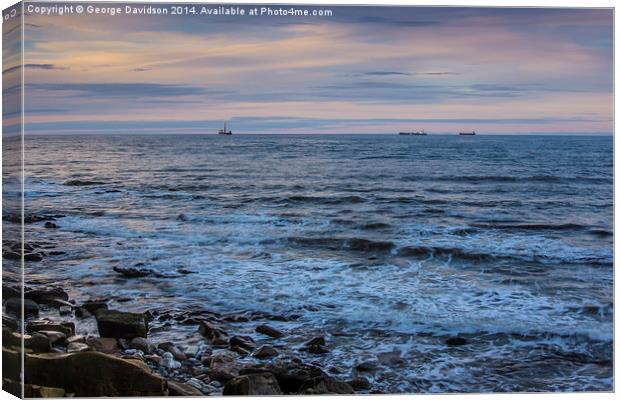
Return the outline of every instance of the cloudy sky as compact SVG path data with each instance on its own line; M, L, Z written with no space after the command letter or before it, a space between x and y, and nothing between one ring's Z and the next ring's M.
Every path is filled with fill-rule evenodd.
M522 9L333 7L333 17L88 16L84 15L46 16L27 15L25 33L26 130L33 133L212 133L228 118L235 133L392 133L407 129L423 129L432 133L449 133L473 129L482 133L611 133L613 123L612 10ZM4 79L20 71L5 62Z

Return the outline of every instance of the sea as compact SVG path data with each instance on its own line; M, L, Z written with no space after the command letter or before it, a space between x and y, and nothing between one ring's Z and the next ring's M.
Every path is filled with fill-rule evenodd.
M613 140L612 136L302 135L169 135L140 135L27 136L25 142L26 214L57 216L57 229L45 229L43 222L26 225L25 239L51 244L60 252L26 264L26 284L60 284L77 300L110 299L112 307L130 311L167 310L182 313L205 309L225 315L278 315L271 324L288 333L279 342L305 361L317 363L337 377L365 376L375 390L387 393L591 391L613 391ZM151 337L195 344L202 340L195 326L171 322L152 324ZM315 355L295 350L315 335L325 335L330 353ZM157 276L129 279L112 270L134 266L153 269ZM235 325L238 332L254 335L255 322L240 320ZM465 339L465 345L446 344L453 337Z

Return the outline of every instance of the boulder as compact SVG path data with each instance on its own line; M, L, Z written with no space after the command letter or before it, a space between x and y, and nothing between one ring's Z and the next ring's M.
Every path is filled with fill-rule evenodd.
M205 395L202 392L196 388L188 384L170 380L168 382L168 396L192 396L196 397Z
M164 396L165 382L162 378L151 373L147 365L137 360L126 360L97 352L77 352L79 353L59 354L53 353L33 355L27 353L25 360L25 383L62 388L67 392L73 393L78 397L125 396Z
M283 332L275 328L268 325L262 324L263 325L259 325L255 328L256 332L261 333L274 338L279 338L283 336L284 334Z
M200 323L199 331L201 335L208 339L214 346L226 346L228 343L228 334L224 330L212 323L208 321L202 320Z
M355 390L367 390L371 388L371 385L367 378L361 377L357 377L353 379L352 379L346 382Z
M8 298L5 303L5 309L7 313L16 316L20 316L22 312L22 300L19 298ZM38 316L39 312L39 308L38 304L34 301L30 299L24 299L23 304L24 312L25 316Z
M20 380L21 366L22 366L21 359L21 352L3 347L2 350L2 377L18 381Z
M232 336L229 340L229 345L232 347L237 347L250 351L254 350L256 347L256 345L253 339L249 336L241 336L235 335L237 336Z
M48 336L42 333L36 332L31 335L24 335L24 347L31 349L35 352L39 352L41 353L50 351L51 347L51 342L48 337Z
M38 331L38 333L45 335L49 341L52 345L59 344L64 344L65 341L67 336L64 333L56 331Z
M258 373L260 374L242 375L227 382L224 387L223 392L224 395L242 395L261 396L282 395L282 392L274 375L270 373Z
M328 376L322 376L306 380L299 390L299 394L353 394L354 392L353 388L348 383L340 381Z
M75 331L75 325L73 322L59 321L39 320L34 321L27 322L26 328L27 332L37 332L44 331L51 332L49 331L59 332L63 333L66 337L73 336Z
M226 382L238 376L240 370L245 366L237 363L235 354L233 353L225 351L216 354L211 357L209 369L209 377L213 380L224 382Z
M99 309L96 314L97 326L101 337L109 337L129 339L136 337L146 337L148 329L148 322L145 314L123 312L112 310Z
M27 290L25 291L24 296L26 299L30 299L40 304L47 304L56 300L68 301L69 297L67 293L62 289L57 287L45 287L43 288L39 288Z
M279 354L277 350L270 346L264 345L259 348L259 349L255 351L252 355L257 358L271 358L276 356Z
M460 337L451 337L446 340L445 343L450 346L460 346L465 345L469 342L464 338Z
M155 275L155 271L151 269L145 268L123 267L118 267L116 266L112 268L114 271L127 278L138 278L150 276Z
M305 382L313 378L328 376L319 368L311 365L293 362L278 361L268 365L265 368L269 370L276 378L282 391L289 394L293 393L297 393Z
M324 354L330 352L326 345L325 338L321 336L320 337L316 337L307 342L304 346L303 349L313 354Z
M94 314L101 309L103 309L107 310L108 306L106 302L104 301L88 301L83 304L82 304L81 308L85 309L87 311L91 314Z
M86 344L93 348L95 350L103 353L110 354L120 354L121 350L116 339L114 338L89 337L88 337L86 340Z

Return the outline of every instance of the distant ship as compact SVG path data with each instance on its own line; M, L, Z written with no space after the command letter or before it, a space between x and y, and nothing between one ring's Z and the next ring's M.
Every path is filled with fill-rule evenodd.
M471 136L476 135L476 132L474 131L470 131L472 132L459 132L459 135L467 136Z
M399 135L412 136L424 136L428 134L423 130L421 131L417 131L403 132L399 132Z
M218 131L218 135L232 135L232 131L228 130L227 131L227 126L225 121L224 123L224 127Z

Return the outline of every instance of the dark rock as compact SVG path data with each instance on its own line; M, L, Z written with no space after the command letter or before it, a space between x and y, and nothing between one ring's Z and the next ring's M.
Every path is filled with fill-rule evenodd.
M186 220L187 222L187 216L184 214L182 213L177 216L177 220L185 222Z
M241 395L262 396L281 395L282 392L274 375L270 373L262 373L260 374L244 375L233 379L226 383L223 390L223 395Z
M446 340L445 343L450 346L460 346L465 345L468 343L466 339L461 337L451 337Z
M4 259L11 260L21 260L21 253L20 251L16 251L5 249L3 249L2 256Z
M201 335L207 338L213 345L218 346L224 346L228 344L228 334L223 330L211 322L202 320L200 323L199 331Z
M346 382L354 389L357 390L369 390L371 387L371 385L367 378L361 377L357 377Z
M56 287L47 287L45 288L39 288L27 290L25 291L24 296L25 298L34 300L38 303L45 303L50 300L60 299L65 301L69 301L69 296L67 292L60 288Z
M24 347L31 349L36 353L42 353L50 351L51 347L50 341L47 335L40 333L36 332L31 335L24 335L23 337L24 343Z
M274 338L279 338L283 336L284 334L283 332L277 329L267 325L263 324L262 325L258 325L256 328L256 332L258 332Z
M164 396L165 381L160 377L152 374L145 363L137 360L126 360L101 353L88 351L79 353L25 355L25 381L28 383L62 388L78 397L125 396Z
M299 394L353 394L354 392L353 388L348 383L340 381L328 376L323 376L310 379L303 384L299 390Z
M365 372L369 372L375 370L378 366L376 362L370 361L366 361L354 366L357 371Z
M193 274L197 272L193 271L183 268L178 268L177 271L180 274L186 275L189 274Z
M44 256L40 253L25 253L24 256L24 260L26 261L30 261L37 262L42 261L43 257Z
M112 310L108 310L100 309L95 315L100 336L105 337L109 337L131 339L135 337L147 337L148 323L144 314L138 313L131 313Z
M311 365L292 362L279 361L265 366L275 375L280 387L284 393L297 393L305 382L313 378L327 376L320 368Z
M55 229L60 227L56 224L52 222L46 222L44 225L45 228L50 229Z
M329 352L329 350L326 346L325 338L321 336L322 337L316 337L311 340L304 345L303 349L313 354L324 354Z
M5 305L6 312L15 316L21 316L22 308L22 300L19 298L10 298L6 300ZM23 303L24 311L25 316L38 316L39 310L38 304L32 300L26 298Z
M257 358L271 358L276 356L279 354L277 350L270 346L264 345L259 348L259 349L255 351L252 355Z
M236 336L232 336L229 340L229 345L232 347L239 347L246 350L251 351L255 349L256 345L253 339L249 336L244 336L234 335Z
M81 307L87 311L91 314L95 314L97 312L101 309L108 310L108 306L106 302L104 301L86 301Z
M45 335L49 341L52 345L60 344L64 344L65 341L67 337L64 333L57 331L37 331L41 334Z
M202 392L193 386L188 384L170 380L166 383L168 383L168 396L188 396L201 397L205 395Z
M240 371L244 366L244 365L237 363L234 353L226 352L222 352L212 356L209 368L209 377L213 380L224 382L226 382L238 376Z
M50 331L59 332L63 333L66 337L73 336L75 331L75 324L72 322L58 322L46 320L38 320L34 321L27 322L26 329L27 332L33 332Z
M3 285L2 286L2 299L5 300L9 298L21 298L21 288L17 286Z
M112 268L116 272L128 278L139 278L154 275L154 270L146 268L141 268L127 267L125 268L116 266Z
M19 324L18 323L17 319L7 315L2 315L2 326L5 327L9 328L13 330L17 330Z

